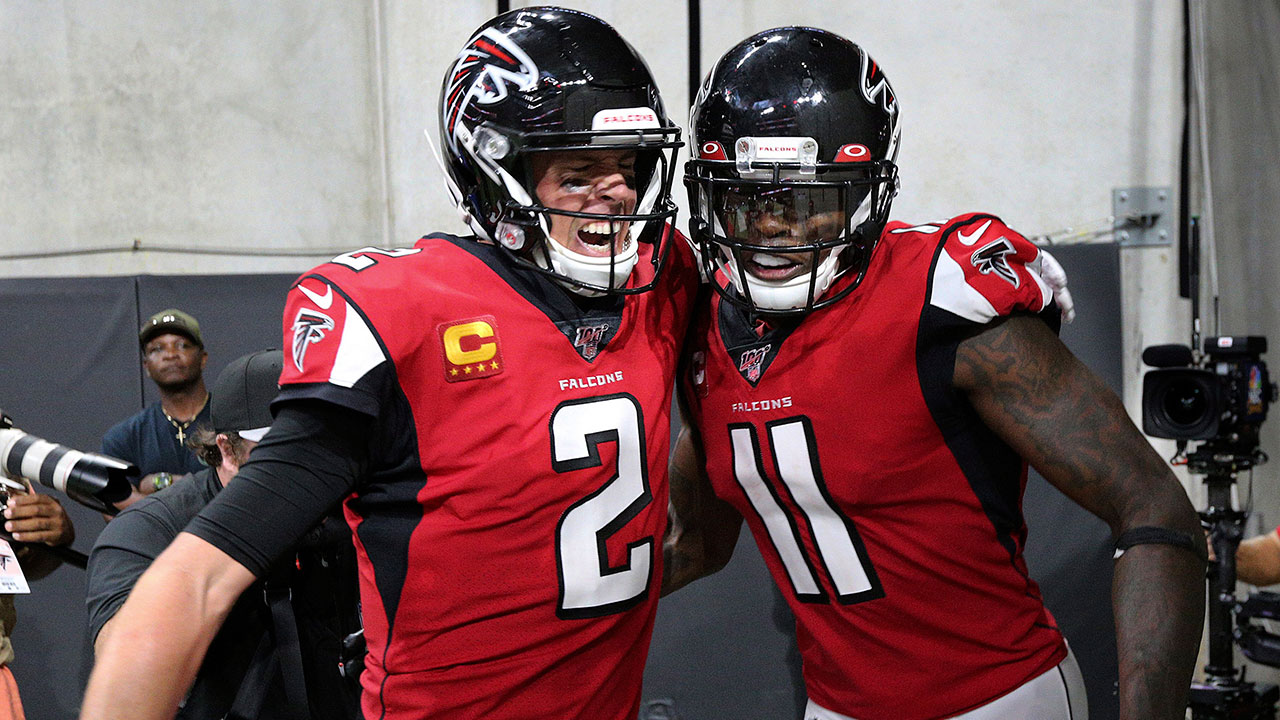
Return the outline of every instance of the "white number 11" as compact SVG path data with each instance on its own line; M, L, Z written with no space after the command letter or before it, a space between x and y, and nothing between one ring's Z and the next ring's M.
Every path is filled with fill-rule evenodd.
M818 579L816 564L802 545L800 522L805 524L804 532L813 539L818 561L831 581L840 604L851 604L882 597L883 592L853 521L838 510L826 489L819 464L813 431L808 418L801 416L768 423L767 427L777 476L799 514L790 512L775 488L767 479L755 426L747 424L729 425L735 478L760 518L775 549L784 566L796 596L805 602L827 602L827 593Z

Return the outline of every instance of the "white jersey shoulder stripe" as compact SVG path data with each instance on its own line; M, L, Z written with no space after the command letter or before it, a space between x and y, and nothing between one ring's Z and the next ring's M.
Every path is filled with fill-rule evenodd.
M361 315L350 303L344 300L345 317L339 347L329 377L329 383L343 387L350 388L371 370L386 360L385 356L379 343Z
M993 320L997 315L995 308L986 298L966 281L963 268L953 259L949 253L944 250L939 252L930 287L930 304L976 323L984 324Z

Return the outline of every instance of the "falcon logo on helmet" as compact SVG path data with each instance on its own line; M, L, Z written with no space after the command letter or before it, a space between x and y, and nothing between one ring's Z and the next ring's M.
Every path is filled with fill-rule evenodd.
M446 97L445 134L450 142L450 147L456 149L459 139L456 132L458 119L472 102L487 105L503 101L508 97L511 87L526 93L535 87L539 73L538 68L525 52L505 34L491 27L479 33L460 53L449 75L445 88Z
M885 112L896 116L897 112L896 96L883 73L875 62L865 51L862 55L861 67L862 67L860 88L864 97L868 103L879 104Z

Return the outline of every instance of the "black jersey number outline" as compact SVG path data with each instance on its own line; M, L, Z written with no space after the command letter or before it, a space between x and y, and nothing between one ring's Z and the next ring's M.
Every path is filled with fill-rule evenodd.
M371 255L379 255L389 258L397 258L415 254L421 252L421 248L407 248L385 249L369 246L335 256L330 262L347 266L355 272L359 272L375 265L378 261Z
M818 579L816 564L803 546L798 520L804 520L806 536L812 538L818 561L835 591L839 604L852 604L883 597L883 590L853 520L841 513L828 491L821 471L811 419L802 415L766 423L774 469L781 482L776 484L768 480L755 425L735 422L728 426L732 453L734 477L758 517L787 573L793 591L801 602L829 603L828 593ZM777 485L787 492L790 502L784 504ZM788 509L797 508L799 518Z
M559 519L556 534L556 553L559 587L558 617L565 619L588 618L620 612L640 604L649 594L652 582L654 538L650 535L627 545L627 561L618 567L610 566L605 542L652 502L642 412L639 402L628 392L563 402L553 410L550 421L552 465L557 474L601 466L599 444L616 442L616 466L612 477L592 493L570 506Z

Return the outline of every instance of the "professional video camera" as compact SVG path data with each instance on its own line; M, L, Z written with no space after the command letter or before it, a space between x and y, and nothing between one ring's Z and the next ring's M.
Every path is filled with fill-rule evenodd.
M131 493L131 479L141 474L136 466L111 457L95 453L86 453L46 441L14 428L12 419L0 410L0 475L24 478L58 490L80 503L98 511L114 515L117 511L113 504L129 497Z
M1203 440L1218 454L1225 452L1245 458L1253 458L1258 449L1258 432L1277 394L1261 355L1267 351L1267 338L1259 336L1229 337L1206 337L1203 354L1197 361L1186 345L1159 345L1146 348L1143 353L1144 363L1159 368L1146 373L1143 384L1143 429L1148 435L1182 441Z
M1244 669L1234 665L1233 640L1248 658L1264 664L1280 667L1280 638L1252 621L1280 617L1280 595L1259 592L1243 600L1237 598L1235 557L1247 511L1235 509L1231 497L1237 473L1267 462L1267 455L1259 448L1259 431L1278 392L1261 357L1267 350L1267 338L1259 336L1207 337L1198 356L1186 345L1150 346L1143 351L1144 362L1157 368L1145 374L1143 386L1143 429L1148 435L1177 440L1178 450L1173 462L1185 462L1190 472L1205 475L1208 499L1207 508L1200 513L1216 557L1208 572L1209 661L1205 668L1205 681L1191 684L1189 705L1194 720L1273 720L1280 691L1274 684L1246 682ZM1185 453L1189 441L1201 441L1191 452Z

